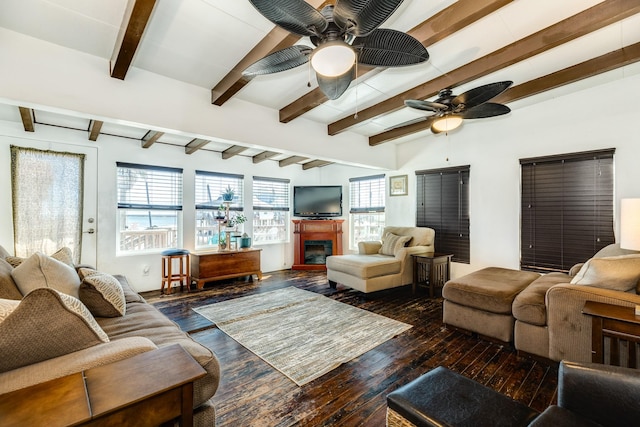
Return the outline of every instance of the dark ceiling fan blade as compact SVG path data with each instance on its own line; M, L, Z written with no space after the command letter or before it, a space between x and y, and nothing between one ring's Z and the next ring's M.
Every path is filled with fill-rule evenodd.
M404 103L408 107L425 111L436 112L446 111L449 107L447 105L434 102L419 100L405 100Z
M334 21L339 27L358 37L366 36L377 28L391 16L404 0L337 0L335 6L333 15Z
M312 48L302 45L295 45L290 47L277 51L260 59L248 67L243 72L243 76L252 76L275 73L291 69L308 62Z
M472 108L488 101L499 94L505 91L514 82L510 81L503 81L480 86L465 92L455 97L451 102L452 105L457 106L464 103L465 108L468 109Z
M418 40L411 36L400 31L389 29L376 29L369 36L355 39L353 43L353 47L359 50L358 59L359 63L372 66L393 67L412 65L426 61L429 57L427 50Z
M473 119L484 118L502 115L509 113L511 111L510 108L503 104L493 103L488 102L469 109L459 114L459 115L465 119Z
M312 6L303 0L249 0L256 9L266 18L272 22L288 31L301 36L310 36L316 34L312 29L314 28L319 33L323 32L327 27L328 23L325 17Z
M403 122L393 126L385 129L385 131L392 130L398 128L399 128L426 121L430 122L431 121L436 117L434 116L424 116L426 117L421 117ZM428 124L424 127L426 127L430 126L430 124Z
M321 90L329 99L334 100L339 98L348 88L355 75L355 67L352 67L351 69L342 75L335 77L329 77L316 73L317 82Z

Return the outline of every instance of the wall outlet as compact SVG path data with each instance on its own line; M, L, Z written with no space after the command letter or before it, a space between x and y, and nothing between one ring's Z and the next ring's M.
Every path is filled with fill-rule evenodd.
M148 265L144 265L142 271L143 276L148 276L150 271L150 266Z

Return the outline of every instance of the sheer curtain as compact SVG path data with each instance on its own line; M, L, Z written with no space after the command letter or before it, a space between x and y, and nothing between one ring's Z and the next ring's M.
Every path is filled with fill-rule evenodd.
M37 251L50 254L62 247L68 247L72 250L75 262L79 262L81 253L83 200L84 154L40 150L15 146L11 146L12 195L15 251L16 256L28 256Z

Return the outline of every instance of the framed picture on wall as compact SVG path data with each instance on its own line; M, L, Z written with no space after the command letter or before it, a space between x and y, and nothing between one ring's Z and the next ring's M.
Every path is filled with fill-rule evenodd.
M408 195L408 175L402 175L400 176L393 176L389 177L389 186L390 196L403 196Z

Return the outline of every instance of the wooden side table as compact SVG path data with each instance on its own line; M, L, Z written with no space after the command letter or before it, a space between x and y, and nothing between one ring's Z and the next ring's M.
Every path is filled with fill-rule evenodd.
M435 253L425 253L423 254L412 254L413 262L413 277L412 292L415 293L418 286L426 284L429 288L430 299L434 297L434 292L435 286L442 287L450 278L450 265L453 254Z
M586 301L582 313L592 317L592 361L596 363L605 363L605 338L609 338L609 344L610 364L620 366L620 358L621 342L627 341L627 353L628 367L636 369L637 348L640 343L640 316L635 315L635 307L626 307L591 301Z
M114 363L90 369L12 392L0 396L0 418L2 426L74 426L79 425L102 426L155 426L178 418L181 426L191 427L193 423L193 382L207 374L205 370L178 344L140 354Z

